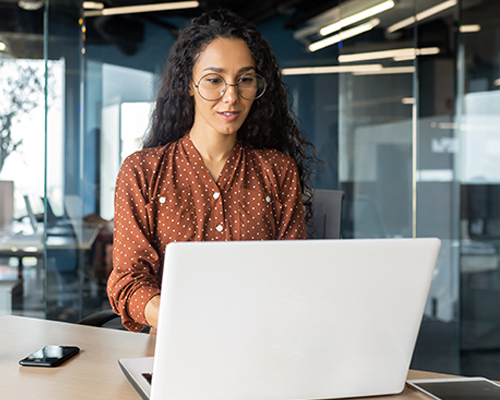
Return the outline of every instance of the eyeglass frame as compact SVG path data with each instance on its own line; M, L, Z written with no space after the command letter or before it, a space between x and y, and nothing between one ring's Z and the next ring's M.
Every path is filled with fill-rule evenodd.
M223 76L215 72L211 72L204 75L199 79L197 83L192 79L195 86L201 98L207 101L215 101L221 99L226 93L228 86L238 86L240 84L240 80L244 77L250 75L255 75L262 78L263 83L263 87L262 92L259 96L252 99L249 99L243 96L242 95L240 90L237 91L238 95L239 96L246 100L255 100L261 98L264 94L267 88L267 83L262 75L253 72L244 75L238 79L238 83L231 84L226 82ZM199 85L202 79L209 75L216 75L221 78L225 85L224 89L221 91L221 95L217 98L213 99L208 99L204 97L200 92Z

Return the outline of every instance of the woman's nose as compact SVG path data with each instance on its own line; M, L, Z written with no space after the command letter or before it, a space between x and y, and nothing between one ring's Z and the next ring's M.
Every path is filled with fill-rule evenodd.
M227 84L227 86L223 96L223 100L227 103L234 103L238 101L239 100L239 96L238 85L236 84Z

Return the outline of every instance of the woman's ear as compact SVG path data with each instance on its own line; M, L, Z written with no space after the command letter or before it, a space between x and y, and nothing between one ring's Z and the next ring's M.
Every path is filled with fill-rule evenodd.
M188 92L191 97L194 97L194 83L191 82L190 86L189 84Z

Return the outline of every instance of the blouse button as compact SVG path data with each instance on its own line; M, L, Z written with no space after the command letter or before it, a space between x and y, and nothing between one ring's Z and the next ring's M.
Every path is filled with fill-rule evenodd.
M215 199L218 199L220 197L220 193L219 192L215 192L213 195L214 200Z
M272 197L268 196L265 198L266 202L269 202L267 203L271 202L271 198Z
M218 225L216 228L217 231L220 232L223 230L223 226L222 225Z
M160 196L159 201L161 204L165 203L166 199L165 197L161 197Z

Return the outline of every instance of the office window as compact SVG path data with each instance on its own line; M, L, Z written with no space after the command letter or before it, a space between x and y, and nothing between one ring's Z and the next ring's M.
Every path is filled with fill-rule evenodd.
M0 92L2 99L0 103L0 116L2 135L2 143L5 149L2 155L0 174L0 179L14 182L14 217L19 219L27 215L26 207L23 196L28 195L33 202L33 212L43 214L44 179L45 149L45 109L46 105L44 96L45 78L45 65L43 60L0 59L0 73L2 77L0 84ZM60 87L64 84L62 72L64 68L64 61L53 61L48 63L49 83L47 110L51 144L52 149L58 151L57 157L53 157L46 167L52 172L61 171L60 157L61 153L62 127L62 101L54 95L60 91ZM63 174L59 172L61 179Z
M47 70L43 60L31 59L0 59L0 125L3 152L0 171L1 223L0 241L3 242L0 266L5 285L16 276L22 276L21 285L12 284L6 303L15 311L44 316L43 291L43 226L46 170L59 182L55 186L47 187L47 191L56 199L61 200L60 186L63 178L62 167L62 99L55 95L64 85L64 60L55 60L47 63ZM45 123L46 119L51 142L50 157L46 157L46 140ZM44 94L46 73L48 85L46 98ZM0 311L2 313L11 313L6 305ZM60 200L55 203L55 210L60 210Z
M118 171L121 164L126 157L142 147L142 139L148 128L152 104L150 100L154 98L153 90L154 77L153 73L107 64L102 65L103 99L101 137L101 163L100 168L101 182L100 215L106 219L112 219L114 211L114 188ZM124 86L122 82L130 82Z

